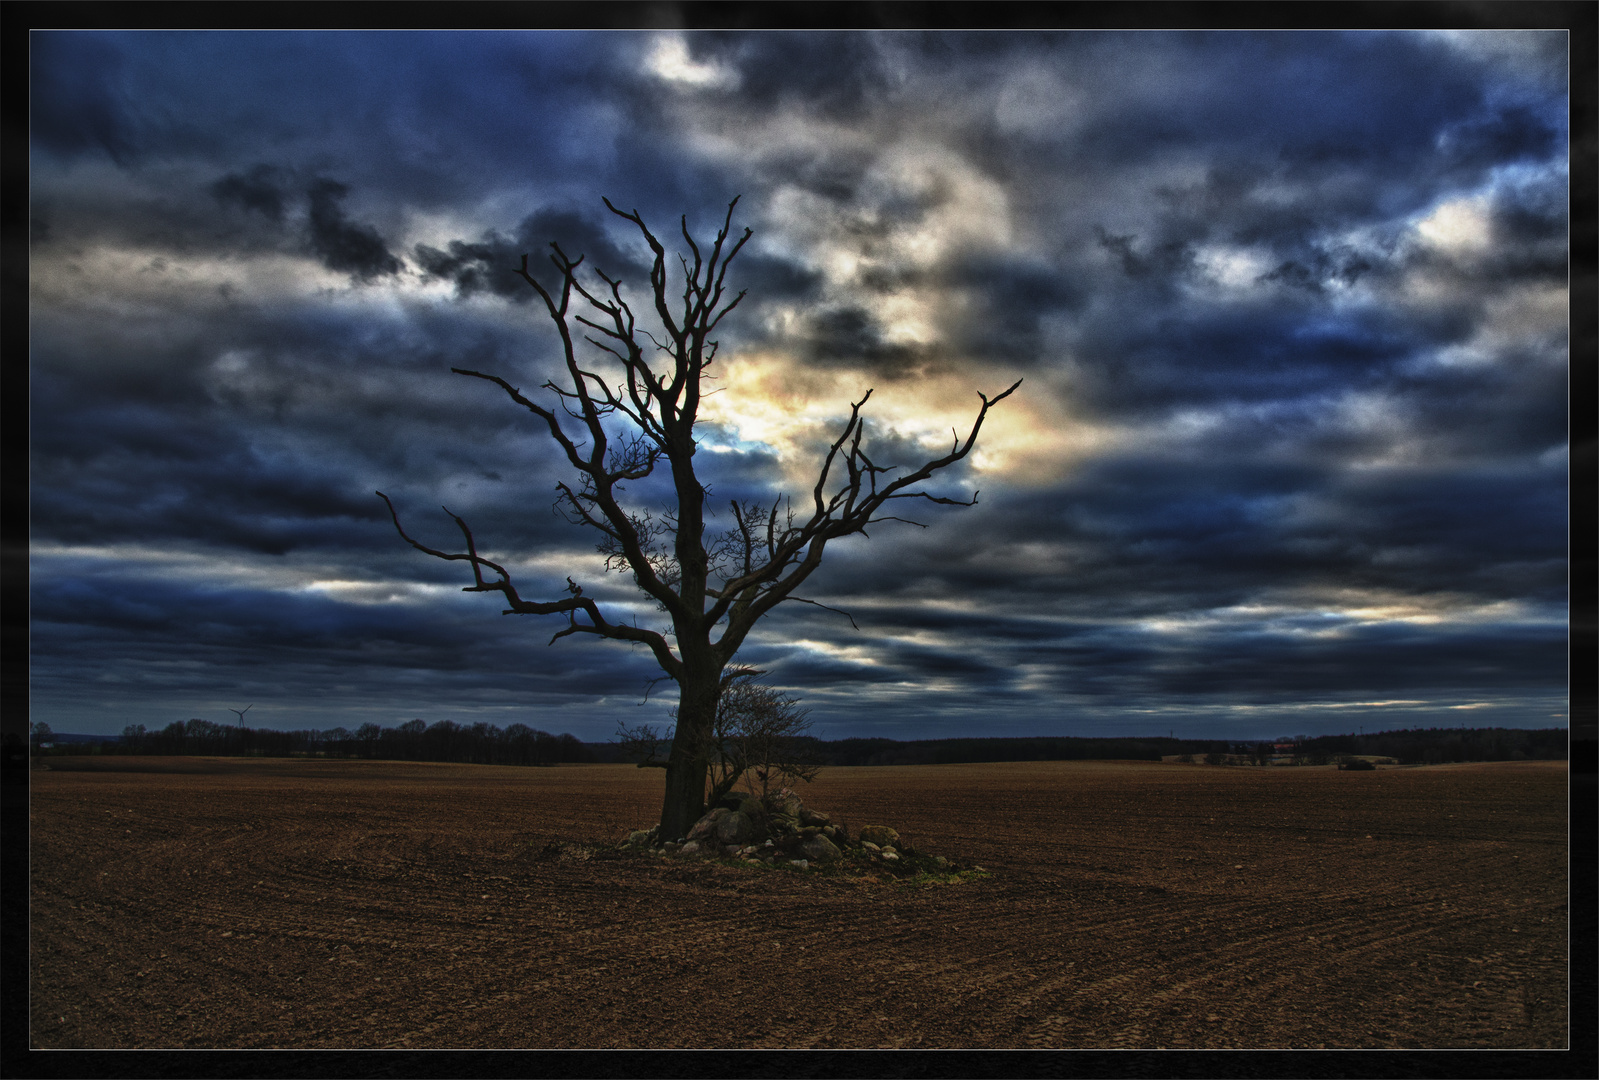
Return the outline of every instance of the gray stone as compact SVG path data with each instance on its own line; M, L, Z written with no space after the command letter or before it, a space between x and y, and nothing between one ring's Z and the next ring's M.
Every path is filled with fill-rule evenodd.
M756 830L754 823L749 816L741 811L731 811L724 815L716 824L716 838L722 845L733 844L742 845L754 838Z
M800 851L808 859L823 863L836 861L843 856L838 848L826 837L818 833L805 837L800 846Z
M688 839L692 841L706 839L714 833L719 821L730 812L724 807L717 807L710 811L697 821L690 831Z
M799 816L799 821L802 826L810 826L823 827L831 825L831 820L828 815L810 810L802 807Z
M728 804L735 804L726 813L738 813L744 815L753 827L749 840L758 842L766 838L771 832L768 812L760 800L746 792L733 792L725 796L719 805L719 809L726 809Z
M753 832L750 840L757 843L764 840L771 835L768 815L760 802L746 802L742 811L751 821L753 828Z
M860 832L861 841L868 841L881 847L894 844L899 841L899 835L896 830L885 826L877 825L871 825L863 828Z

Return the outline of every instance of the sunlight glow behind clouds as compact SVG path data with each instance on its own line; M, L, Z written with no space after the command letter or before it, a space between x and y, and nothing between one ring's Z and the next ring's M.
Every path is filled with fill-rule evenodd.
M1483 195L1451 199L1439 205L1417 224L1417 230L1427 242L1452 254L1473 254L1487 248L1491 241L1487 200Z
M686 43L680 35L663 35L658 38L648 54L645 63L648 71L663 80L699 88L736 89L739 81L737 72L713 63L697 63L690 57Z

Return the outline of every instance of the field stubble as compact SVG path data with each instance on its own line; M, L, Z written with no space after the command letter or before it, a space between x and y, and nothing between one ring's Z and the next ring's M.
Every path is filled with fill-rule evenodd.
M929 887L613 853L610 846L658 812L661 773L615 765L530 769L377 762L101 758L66 760L30 777L30 1036L33 1047L1022 1047L1032 1048L1563 1047L1567 1042L1566 771L1564 762L1338 771L1329 768L1235 769L1167 764L1072 762L829 770L803 793L807 803L850 825L891 824L920 850L985 867L990 878Z

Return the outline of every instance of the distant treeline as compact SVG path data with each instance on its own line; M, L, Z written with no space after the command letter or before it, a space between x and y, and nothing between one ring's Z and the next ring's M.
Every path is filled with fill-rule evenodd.
M100 744L96 752L158 755L273 756L313 755L333 757L512 765L548 765L596 760L592 752L572 734L555 735L518 723L503 729L483 722L464 727L446 719L429 725L418 719L389 728L370 722L353 731L344 729L279 731L219 724L199 719L175 722L159 730L146 730L143 725L128 726L117 742ZM89 748L61 747L79 753Z
M1324 736L1296 739L1294 754L1308 759L1331 758L1341 755L1383 756L1393 758L1401 764L1530 760L1566 760L1568 756L1568 733L1566 728L1530 729L1497 728L1453 729L1428 728L1381 732L1373 734Z
M799 739L797 749L805 759L825 766L869 766L1065 760L1157 760L1186 755L1202 761L1325 764L1345 756L1386 757L1403 764L1568 759L1567 729L1432 728L1258 741L1083 737L971 738L901 741L883 738ZM315 756L511 765L628 761L622 745L615 743L583 743L571 734L555 735L518 723L503 729L486 723L463 726L447 720L428 725L416 719L392 728L369 723L357 729L275 731L193 719L150 731L142 725L127 726L119 739L50 734L44 725L36 725L35 744L52 742L54 753L244 756Z
M873 738L854 738L825 743L821 752L828 764L846 766L976 763L1010 761L1088 760L1160 760L1163 756L1182 753L1183 742L1173 739L1057 737L997 738L956 738L902 742Z
M793 740L796 756L827 766L870 766L1061 760L1159 760L1164 756L1207 751L1230 746L1227 742L1181 740L1170 738L1006 737L980 737L901 741L884 738L855 738L827 741L806 737ZM590 744L599 761L625 761L625 754L618 744Z
M1567 729L1489 729L1420 729L1376 733L1263 740L1200 740L1171 738L1005 737L899 741L883 738L853 738L828 742L811 738L796 740L807 759L828 766L869 766L1077 760L1158 760L1186 755L1197 760L1237 762L1327 764L1343 756L1385 756L1404 764L1524 760L1565 760L1567 756ZM598 762L627 760L618 744L588 744Z

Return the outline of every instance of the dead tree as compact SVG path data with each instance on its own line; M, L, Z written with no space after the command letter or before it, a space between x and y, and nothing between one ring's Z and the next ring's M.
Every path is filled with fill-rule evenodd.
M578 279L580 264L552 242L550 259L560 283L550 291L531 274L525 254L518 273L541 297L562 343L564 380L542 384L549 397L541 404L498 375L457 368L451 371L495 384L515 403L539 419L579 476L575 484L558 483L558 507L569 521L595 530L608 570L630 571L638 588L668 613L671 634L611 620L570 576L565 599L523 600L504 567L480 555L467 522L446 510L463 535L467 551L450 553L425 546L406 534L390 499L382 495L401 538L430 556L469 562L475 582L464 591L502 593L508 614L564 616L566 624L550 641L581 633L645 645L679 690L677 723L667 763L660 836L682 837L704 809L708 764L703 749L715 722L724 671L757 622L783 602L816 603L795 594L821 563L828 544L883 520L906 520L883 512L906 499L967 507L977 502L938 496L919 487L935 473L969 456L989 408L1014 392L1020 381L993 398L980 394L981 407L967 437L955 437L950 451L910 471L876 464L862 445L864 394L823 457L807 504L798 512L781 497L769 505L732 500L733 529L707 534L708 492L695 472L695 427L718 344L711 335L746 293L729 296L724 283L730 266L753 232L748 228L730 242L735 197L708 252L693 239L683 218L681 232L689 253L675 256L683 274L680 299L668 285L668 252L636 211L623 212L604 199L607 209L636 226L653 253L649 299L656 325L641 327L619 281L596 269L592 288ZM624 504L624 490L661 468L670 470L676 505L661 509ZM597 350L588 361L579 357L580 339Z

